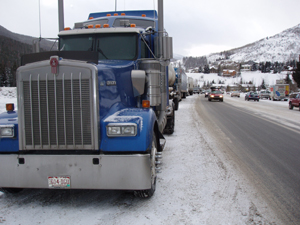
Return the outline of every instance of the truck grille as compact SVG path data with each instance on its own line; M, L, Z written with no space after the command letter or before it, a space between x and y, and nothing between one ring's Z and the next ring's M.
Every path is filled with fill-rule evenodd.
M57 76L40 69L34 70L27 73L20 74L21 80L21 89L18 93L19 100L23 101L23 106L19 112L22 115L19 129L24 131L19 133L23 140L22 144L20 144L20 150L27 150L33 149L48 150L61 149L96 150L97 131L95 118L97 118L95 109L97 107L93 99L95 86L93 76L83 71L72 71L73 67L64 67L65 73L60 72Z

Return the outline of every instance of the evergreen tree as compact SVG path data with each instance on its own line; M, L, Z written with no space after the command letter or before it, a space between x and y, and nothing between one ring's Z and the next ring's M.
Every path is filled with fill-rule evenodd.
M210 72L209 66L207 65L205 65L204 68L204 72L205 74L209 74Z
M300 62L297 62L297 67L294 71L292 75L292 76L294 80L297 84L297 87L300 88Z
M287 74L285 79L284 80L286 84L291 84L291 80L289 76L289 74Z
M0 63L0 87L5 86L6 86L6 79L7 81L6 74L6 70L5 63L1 62L3 63Z
M265 83L264 79L262 80L261 89L266 89Z
M16 71L18 67L15 61L14 64L11 70L12 74L12 80L10 84L11 87L16 87Z

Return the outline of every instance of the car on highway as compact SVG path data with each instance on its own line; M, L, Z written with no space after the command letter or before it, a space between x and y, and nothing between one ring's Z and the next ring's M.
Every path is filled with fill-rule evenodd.
M299 112L300 110L300 92L298 93L296 93L290 94L289 105L289 109L292 110L293 110L293 107L299 107Z
M210 89L206 90L205 89L204 95L205 93L205 97L209 97L208 96L211 91Z
M240 92L238 91L232 91L230 95L232 97L238 97L239 99L240 96Z
M271 92L267 90L261 90L259 93L260 100L261 99L266 98L267 99L271 99L270 96Z
M219 90L214 90L210 92L208 96L208 101L215 100L219 100L217 101L223 102L223 93Z
M259 96L257 92L248 92L247 94L246 92L245 98L245 102L246 100L249 101L250 100L259 101Z
M194 87L193 89L193 93L195 94L197 94L195 93L200 94L201 89L199 88L201 87Z

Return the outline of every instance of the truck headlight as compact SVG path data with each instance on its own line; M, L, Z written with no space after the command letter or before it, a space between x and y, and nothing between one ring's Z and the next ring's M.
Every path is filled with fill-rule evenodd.
M14 131L14 125L0 125L0 137L3 138L10 138L15 136Z
M137 134L137 125L133 123L126 123L119 124L115 123L111 123L106 126L107 136L110 137L127 136L136 136Z

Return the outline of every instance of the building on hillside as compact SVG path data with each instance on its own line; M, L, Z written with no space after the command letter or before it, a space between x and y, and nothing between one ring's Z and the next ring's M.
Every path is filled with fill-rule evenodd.
M226 91L229 92L236 91L240 91L240 86L236 84L229 84L227 87Z
M241 70L244 71L251 71L252 67L251 65L247 64L243 65L241 65Z
M255 87L253 84L242 84L241 87L241 91L244 92L255 91L256 88Z
M210 73L218 73L218 68L214 66L211 66L210 69Z
M223 76L224 77L232 77L236 76L236 71L234 70L223 69L223 74L222 72Z

